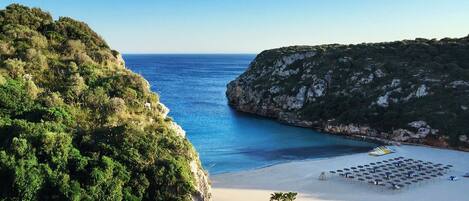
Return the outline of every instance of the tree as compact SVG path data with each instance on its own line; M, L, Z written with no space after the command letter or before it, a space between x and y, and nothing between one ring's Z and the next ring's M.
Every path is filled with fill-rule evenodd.
M281 192L275 192L271 194L271 196L270 201L293 201L295 200L298 193L294 192L283 193Z

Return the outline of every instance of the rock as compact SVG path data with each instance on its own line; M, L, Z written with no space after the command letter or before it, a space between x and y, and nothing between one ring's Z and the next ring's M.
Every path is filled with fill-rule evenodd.
M416 129L420 128L428 126L426 125L428 124L424 121L418 120L420 121L414 121L409 123L408 125L414 128L418 128Z
M377 69L374 74L377 78L381 78L385 76L385 74L381 69Z
M204 171L202 165L200 164L199 157L196 153L194 150L193 154L196 154L189 157L193 159L190 163L191 173L192 171L193 176L195 179L195 187L197 190L193 193L192 198L193 201L210 201L211 199L211 189L210 184L207 173ZM177 124L178 123L172 122L171 121L170 129L172 129L175 131L176 135L182 138L185 138L186 134L182 127Z
M368 77L364 77L360 79L359 84L366 84L371 83L374 79L374 74L369 74Z
M312 101L317 97L321 97L325 95L326 86L327 86L325 81L321 79L315 79L314 83L311 85L307 92L307 96L308 100Z
M122 56L122 54L118 53L116 56L116 62L119 66L124 67L125 67L125 62Z
M391 83L390 87L394 88L400 86L400 79L393 79Z
M469 142L469 140L467 136L465 135L461 135L460 134L459 139L461 142L467 142L465 143Z
M204 171L200 162L194 160L190 162L191 171L194 176L195 180L195 188L198 190L192 194L192 201L210 201L212 196L211 193L211 188L207 173Z
M296 110L302 108L304 104L305 100L306 86L302 86L299 90L296 96L294 97L288 97L287 99L287 103L286 107L290 110Z
M174 132L178 135L177 136L184 138L185 138L186 134L184 130L183 130L181 126L180 126L176 123L175 122L171 122L170 128L174 130L176 131Z
M272 73L281 77L287 77L291 75L297 74L299 71L299 69L295 69L286 70L287 66L288 66L299 60L302 60L306 58L314 56L316 54L313 52L310 52L306 53L298 53L285 56L275 62L274 66L276 67L274 72Z
M24 74L23 77L25 81L29 81L32 80L32 75L30 74Z
M411 137L415 135L414 133L408 130L404 129L396 129L398 130L394 130L392 134L393 134L392 140L402 142L408 141Z
M166 118L170 110L168 110L170 109L166 107L163 103L159 102L158 104L158 108L161 113L163 117L163 119ZM150 107L151 109L151 105L150 103Z
M378 106L384 107L388 107L389 105L388 101L389 95L387 92L385 95L378 97L378 98L377 102L376 102Z
M457 80L458 81L454 81L449 84L450 87L452 88L465 87L469 87L469 81Z
M292 69L290 70L284 70L277 73L277 75L278 75L282 77L288 77L288 76L297 74L299 71L299 69L294 70Z
M149 110L151 110L151 103L147 102L144 104L144 107Z
M272 86L269 90L270 93L272 94L276 94L280 92L280 87L278 86Z
M422 127L423 128L419 128L417 134L421 135L421 136L425 137L429 134L431 130L430 128Z
M419 98L422 97L426 96L428 94L427 89L427 88L424 84L420 86L417 90L415 94L415 96Z
M298 53L282 57L282 58L275 63L276 66L287 66L295 62L296 61L305 59L305 58L314 56L316 54L313 52L310 52L306 53Z

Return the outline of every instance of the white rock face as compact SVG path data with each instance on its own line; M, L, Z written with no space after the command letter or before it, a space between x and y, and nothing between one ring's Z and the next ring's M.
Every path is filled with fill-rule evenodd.
M459 81L454 81L449 84L451 86L449 87L456 88L461 86L465 87L469 87L469 81L457 80Z
M273 73L273 75L278 75L282 77L287 77L291 75L297 74L299 71L299 69L294 69L296 70L291 69L289 70L285 70L285 68L296 61L305 59L306 58L314 56L316 54L313 52L310 52L306 53L298 53L286 56L283 57L275 62L274 67L276 67Z
M186 134L184 130L183 130L181 126L180 126L176 123L175 122L171 122L170 127L170 128L175 130L177 135L183 138L185 138Z
M287 108L290 110L296 110L302 108L304 104L305 100L306 86L302 86L299 90L296 96L294 97L289 97L287 100Z
M388 107L389 105L388 98L389 100L389 95L387 92L385 95L378 97L378 98L377 102L376 102L378 106L384 107Z
M409 94L407 97L403 98L404 101L407 101L415 97L419 98L428 95L428 89L425 84L421 84L423 85L420 85L418 89L414 92Z
M435 134L439 131L435 129L431 129L424 121L415 121L408 124L412 127L417 128L417 132L413 132L406 129L398 129L393 131L393 140L400 141L407 141L410 139L421 139L426 137L429 133Z
M196 181L195 183L196 187L199 191L194 195L192 197L192 201L210 201L211 199L211 188L209 180L207 175L203 170L202 168L196 160L192 160L190 163L191 171Z
M372 73L367 76L369 77L364 77L360 79L359 83L362 84L366 84L371 83L374 79L374 73L373 75Z
M144 104L144 107L149 110L151 110L151 103L147 102Z
M24 74L23 79L24 77L25 82L26 81L32 80L32 75L30 74Z
M326 81L321 79L315 79L315 80L308 90L307 95L308 100L312 101L313 100L317 97L321 97L325 95L326 85L327 87Z
M162 114L163 118L166 118L170 110L165 105L160 102L159 101L158 105ZM151 103L150 106L151 108Z
M283 70L278 72L277 75L278 75L282 77L288 77L288 76L297 74L299 71L299 69L294 69L296 70L291 69L289 70Z
M377 69L375 72L375 76L378 78L381 78L385 76L385 74L381 69Z
M415 94L415 96L419 98L428 95L427 89L426 85L422 84L417 90Z
M411 122L408 124L409 126L414 128L418 130L417 131L415 134L414 138L423 138L427 136L428 134L433 133L431 134L435 134L439 131L436 129L432 129L425 121L419 120L420 121L415 121Z
M394 88L400 86L400 81L401 83L400 79L393 79L391 83L390 87Z
M416 129L427 126L427 123L424 121L420 120L418 121L414 121L409 123L408 125L414 128L418 128Z
M272 94L276 94L280 92L280 87L278 86L272 86L269 90L270 93Z
M293 63L298 60L302 60L308 57L314 56L316 54L313 52L309 52L307 53L298 53L282 57L281 59L277 61L275 65L278 66L287 66Z

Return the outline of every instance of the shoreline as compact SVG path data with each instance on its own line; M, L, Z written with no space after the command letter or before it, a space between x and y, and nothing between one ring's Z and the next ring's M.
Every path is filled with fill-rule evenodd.
M316 132L319 132L324 134L342 137L344 138L368 142L385 145L392 145L399 144L404 145L425 146L434 148L438 148L458 151L469 152L469 148L461 147L455 147L447 145L448 146L440 146L422 143L399 141L394 140L380 137L370 136L365 134L361 134L342 132L333 132L327 131L327 124L322 123L322 126L305 124L299 120L289 120L274 116L270 116L261 114L251 111L242 110L236 105L229 103L227 104L238 113L245 114L255 116L261 118L269 119L285 125L303 128L311 129ZM348 125L354 125L353 123Z
M393 147L398 152L380 157L370 156L366 153L362 153L331 157L288 162L254 170L246 170L238 172L210 175L212 182L214 200L219 201L251 200L256 201L268 200L271 193L293 191L299 193L297 201L335 200L373 201L379 200L464 200L466 189L469 189L469 178L464 178L460 176L469 171L469 153L461 151L424 146L403 145ZM339 179L331 179L327 181L321 181L317 179L321 171L335 170L353 165L357 165L392 158L398 156L454 165L450 173L427 184L411 187L398 192L384 192L369 188L369 186L358 183L349 183ZM445 179L451 175L459 176L461 180L452 182Z

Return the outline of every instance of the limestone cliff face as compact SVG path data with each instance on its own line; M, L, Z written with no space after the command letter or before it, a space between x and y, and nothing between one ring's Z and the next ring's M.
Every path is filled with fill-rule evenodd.
M195 180L195 184L196 192L192 196L192 201L208 201L212 200L211 197L211 187L207 172L202 168L201 162L197 153L195 149L193 149L190 158L193 158L190 162L190 168L192 175ZM171 122L170 129L174 130L177 135L182 138L186 138L185 131L175 122ZM169 113L169 109L163 104L159 103L160 110L165 117Z
M423 39L371 44L345 45L297 46L268 50L260 53L245 72L227 85L227 95L230 105L240 111L277 119L286 123L306 127L311 127L329 132L357 136L362 136L384 140L430 144L436 146L469 147L467 142L469 115L469 37L457 39L427 40Z

